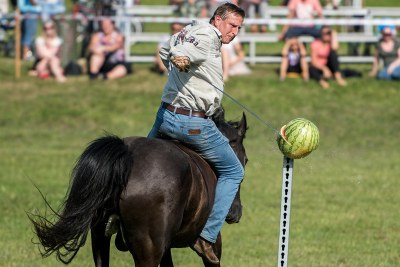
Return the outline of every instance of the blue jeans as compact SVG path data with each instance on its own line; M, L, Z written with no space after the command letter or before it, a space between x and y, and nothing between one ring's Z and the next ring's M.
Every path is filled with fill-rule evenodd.
M210 118L202 118L176 114L175 113L160 107L154 125L148 136L150 138L156 138L158 133L161 133L178 140L192 147L214 167L218 179L216 188L214 204L210 215L207 222L200 235L203 238L210 242L215 243L218 235L224 222L244 175L244 169L236 155L230 146L229 141L219 130ZM188 131L193 128L197 131ZM195 134L188 134L190 132Z
M400 66L397 66L394 70L390 76L387 71L387 67L386 67L379 71L377 75L377 79L384 80L400 80Z
M22 21L22 30L21 28L22 33L21 40L21 44L26 47L30 47L32 45L36 35L37 29L38 20L35 16L31 18L24 18ZM33 16L36 14L26 13L26 15L29 15Z
M290 26L285 35L285 38L292 38L301 36L305 35L314 37L315 38L319 38L320 36L320 29L314 26L315 27L304 27Z

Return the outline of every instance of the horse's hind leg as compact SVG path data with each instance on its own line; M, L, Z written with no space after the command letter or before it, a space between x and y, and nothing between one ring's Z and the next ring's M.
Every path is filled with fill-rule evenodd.
M141 246L135 246L132 248L128 245L129 249L133 256L133 258L135 262L135 267L157 267L160 265L163 253L158 249L154 247L150 247L143 243L142 242Z
M95 264L96 267L108 267L109 265L110 242L110 237L106 237L105 234L105 227L103 223L98 223L96 226L92 227L91 232L91 237L92 249L93 257Z
M132 229L132 227L126 227L126 243L128 248L132 255L135 262L135 267L158 267L161 262L165 252L165 242L162 241L163 238L153 238L149 235L143 233L146 233L148 229L144 228L134 227L136 229Z
M222 252L222 238L220 233L219 233L215 244L213 244L213 249L215 253L219 260L221 260ZM213 264L209 262L203 258L203 262L205 267L220 267L220 264Z

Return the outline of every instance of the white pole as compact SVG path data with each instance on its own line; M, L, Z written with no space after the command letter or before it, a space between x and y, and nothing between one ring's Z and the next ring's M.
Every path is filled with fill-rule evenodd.
M284 156L283 161L282 189L281 200L280 225L279 233L278 262L278 267L288 267L289 236L290 219L291 199L291 192L292 186L293 168L294 160Z

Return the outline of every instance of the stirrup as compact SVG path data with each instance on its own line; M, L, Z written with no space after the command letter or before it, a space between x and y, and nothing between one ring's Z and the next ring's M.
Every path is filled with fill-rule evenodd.
M106 237L110 237L114 234L118 232L119 226L119 221L120 219L118 215L116 214L111 214L109 218L106 225L105 230L105 235Z

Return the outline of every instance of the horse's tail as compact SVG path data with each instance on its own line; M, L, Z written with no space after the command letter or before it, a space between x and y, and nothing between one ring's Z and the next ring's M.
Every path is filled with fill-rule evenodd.
M46 214L42 215L29 215L39 240L44 249L40 251L44 258L55 252L58 259L66 264L70 263L78 252L80 248L84 245L89 231L92 226L101 221L111 212L116 210L121 193L126 186L131 169L132 161L132 156L123 140L115 136L106 136L93 141L86 149L78 160L73 170L69 190L59 213L55 212L55 222L46 218Z

